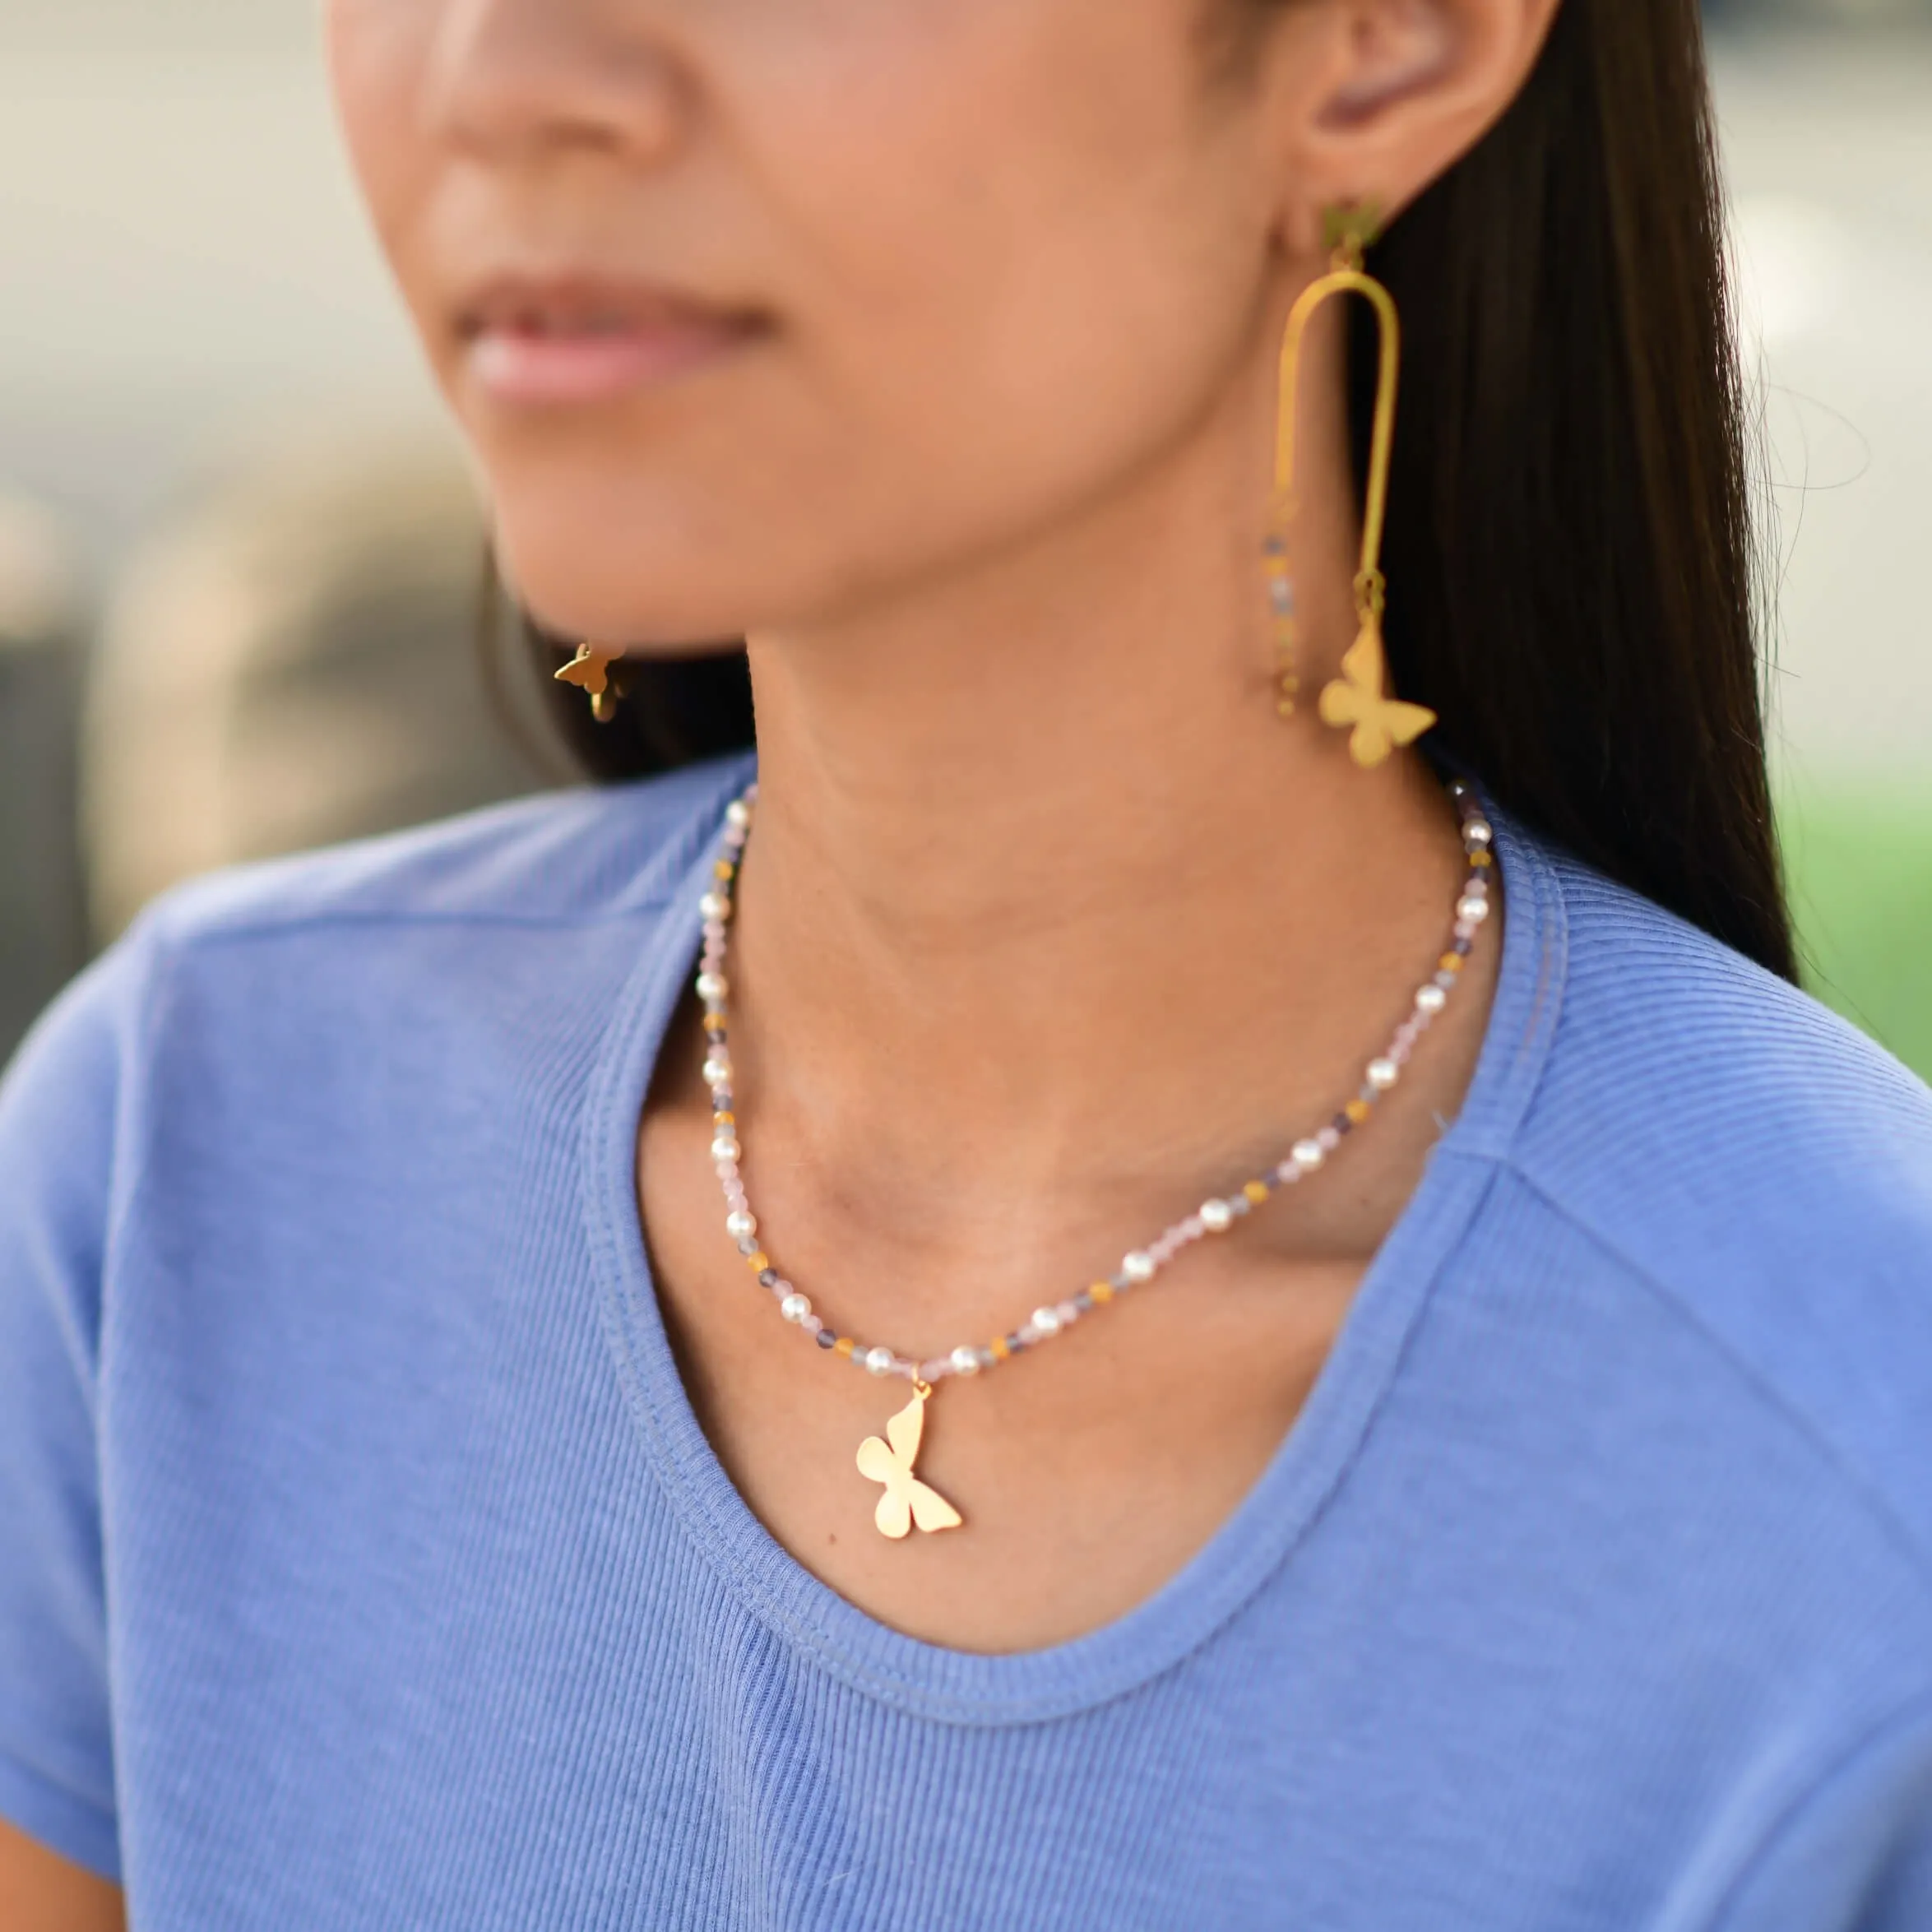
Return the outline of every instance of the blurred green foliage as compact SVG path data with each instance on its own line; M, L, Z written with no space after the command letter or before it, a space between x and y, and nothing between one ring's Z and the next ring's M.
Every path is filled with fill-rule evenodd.
M1932 781L1822 781L1806 778L1783 787L1779 814L1792 897L1811 989L1928 1079L1932 1079Z

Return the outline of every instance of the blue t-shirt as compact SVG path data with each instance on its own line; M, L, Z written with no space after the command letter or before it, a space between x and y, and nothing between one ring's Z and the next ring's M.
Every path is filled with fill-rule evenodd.
M1808 999L1504 823L1505 955L1493 1022L1467 1103L1364 1282L1313 1398L1257 1486L1198 1558L1142 1608L1083 1639L1031 1655L966 1656L905 1638L841 1601L772 1543L730 1485L693 1415L655 1306L635 1206L635 1127L655 1054L697 950L698 895L737 764L609 792L542 799L418 833L218 878L164 901L43 1023L0 1097L0 1815L128 1888L137 1932L639 1928L1283 1929L1321 1932L1920 1932L1932 1926L1932 1095Z

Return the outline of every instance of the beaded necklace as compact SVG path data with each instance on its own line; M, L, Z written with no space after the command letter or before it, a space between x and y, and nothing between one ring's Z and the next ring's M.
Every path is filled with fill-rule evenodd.
M758 1284L772 1295L781 1316L831 1358L851 1362L873 1378L910 1383L913 1399L886 1423L886 1440L869 1436L857 1452L859 1473L884 1487L875 1508L875 1526L890 1538L960 1527L960 1512L915 1474L927 1403L941 1382L984 1374L1052 1339L1151 1281L1185 1249L1203 1239L1225 1235L1278 1192L1300 1185L1323 1167L1346 1137L1368 1122L1379 1100L1397 1086L1422 1035L1445 1008L1490 910L1493 832L1468 786L1458 779L1447 786L1457 812L1467 869L1458 892L1451 938L1383 1053L1368 1063L1360 1091L1324 1126L1295 1142L1285 1158L1229 1193L1212 1198L1147 1245L1127 1253L1114 1272L1058 1303L1043 1304L1013 1331L924 1360L836 1332L764 1252L741 1174L742 1146L734 1112L727 1020L729 986L725 973L734 891L757 797L755 784L728 808L712 883L702 899L703 949L695 988L703 1007L707 1050L702 1072L712 1101L715 1136L710 1151L727 1205L726 1230Z

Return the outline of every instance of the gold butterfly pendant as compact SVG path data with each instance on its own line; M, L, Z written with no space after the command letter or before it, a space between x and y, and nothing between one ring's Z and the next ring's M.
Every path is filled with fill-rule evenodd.
M930 1388L920 1385L910 1405L887 1421L886 1440L869 1436L859 1448L856 1461L859 1472L869 1480L885 1485L874 1512L875 1526L887 1539L903 1540L915 1525L923 1532L935 1532L961 1526L963 1519L956 1508L935 1490L914 1476L914 1468L923 1437L924 1414Z
M598 722L609 722L615 714L617 698L609 673L609 668L623 654L599 651L587 642L581 646L575 658L555 674L556 680L579 687L590 694L593 715Z
M1364 623L1355 642L1341 661L1341 676L1324 688L1319 698L1319 715L1332 727L1353 726L1350 741L1351 753L1357 765L1370 768L1382 764L1395 748L1412 744L1438 721L1436 714L1425 707L1386 697L1387 675L1384 648L1378 623L1371 620Z

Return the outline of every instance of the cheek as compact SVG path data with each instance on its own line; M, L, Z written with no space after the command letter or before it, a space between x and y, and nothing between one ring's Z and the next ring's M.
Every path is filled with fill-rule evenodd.
M818 113L801 107L785 130L787 154L811 162L769 169L782 192L786 231L801 239L813 296L799 338L814 374L819 460L833 464L855 529L890 532L870 567L982 546L1073 508L1198 420L1238 373L1267 290L1269 206L1237 102L1222 109L1207 95L1193 41L1195 0L983 0L947 10L945 35L877 32L851 58Z
M433 51L438 6L431 0L327 0L324 13L326 51L337 117L350 160L374 229L413 310L423 295L407 246L436 171L437 160L419 109Z

